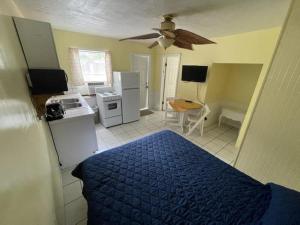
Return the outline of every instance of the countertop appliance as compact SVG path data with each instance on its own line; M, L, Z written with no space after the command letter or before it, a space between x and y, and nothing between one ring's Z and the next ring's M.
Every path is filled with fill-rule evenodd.
M97 104L99 109L100 121L103 126L108 127L114 126L117 125L122 124L122 114L121 95L115 92L114 91L112 87L98 87L100 88L96 88L95 87Z
M48 122L50 127L53 138L59 157L62 168L65 168L73 166L79 163L85 159L91 156L96 152L98 148L96 132L94 122L94 112L80 94L72 94L68 95L64 95L54 96L47 100L46 105L52 105L50 104L60 103L64 110L64 116L62 119L50 121Z
M140 114L139 105L140 107L140 74L137 72L113 72L113 86L116 92L122 96L122 113L123 123L127 123L139 120Z

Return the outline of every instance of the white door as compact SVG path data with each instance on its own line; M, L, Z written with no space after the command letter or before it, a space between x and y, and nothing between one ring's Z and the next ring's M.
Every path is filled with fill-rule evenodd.
M177 80L179 72L180 60L180 54L167 54L167 55L163 57L162 64L162 73L161 98L161 109L164 109L164 105L167 97L176 97Z
M143 109L148 108L149 96L149 87L148 82L149 84L150 66L150 55L142 54L133 54L132 59L132 71L141 73L140 74L140 109Z

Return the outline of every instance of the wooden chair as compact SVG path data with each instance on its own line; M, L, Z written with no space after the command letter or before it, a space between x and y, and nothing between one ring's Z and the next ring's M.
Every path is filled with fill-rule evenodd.
M199 127L201 136L203 135L204 124L205 118L210 112L209 106L205 104L203 108L196 114L193 115L193 114L188 115L187 119L188 125L188 130L187 135L190 135L197 127L198 129Z

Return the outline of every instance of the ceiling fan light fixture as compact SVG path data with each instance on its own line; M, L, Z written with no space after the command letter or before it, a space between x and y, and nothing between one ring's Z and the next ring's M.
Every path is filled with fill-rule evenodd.
M172 20L176 15L172 14L168 14L163 16L163 20L161 24L160 28L153 28L157 33L151 33L122 39L119 41L130 40L137 40L156 39L152 44L147 47L151 49L158 45L165 49L173 45L177 47L189 50L193 50L193 44L197 45L212 44L216 43L205 38L190 31L182 29L175 29L175 24Z
M164 36L162 36L158 38L158 41L159 45L165 49L171 46L176 41L173 39L169 39Z

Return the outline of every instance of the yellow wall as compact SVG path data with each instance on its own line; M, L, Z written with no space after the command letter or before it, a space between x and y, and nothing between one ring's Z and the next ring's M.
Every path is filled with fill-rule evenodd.
M261 75L258 81L258 86L254 92L254 96L252 104L251 103L243 125L240 134L237 144L239 146L243 138L250 120L255 103L262 83L273 53L280 30L280 27L270 29L251 32L214 39L217 43L216 45L210 45L196 46L194 51L185 50L174 47L169 48L166 52L159 47L157 47L152 51L147 48L147 45L134 42L120 42L116 39L106 38L90 35L59 30L54 30L54 38L61 67L69 73L70 69L69 64L68 47L75 47L96 50L110 50L112 53L112 64L113 70L130 70L130 55L133 53L147 53L152 55L152 75L150 79L150 105L158 107L159 103L159 99L161 76L161 63L163 54L174 53L181 53L181 65L187 64L205 65L209 65L208 82L199 85L199 99L205 102L208 84L217 90L219 84L210 84L210 72L212 63L250 63L263 64ZM187 83L181 81L181 76L180 74L177 90L177 96L193 100L197 100L196 83Z
M23 15L22 13L17 6L12 0L1 0L0 3L0 15L4 15L13 16L23 17Z
M147 45L130 41L120 42L115 39L108 38L59 30L54 30L54 38L61 67L69 73L70 69L69 64L68 47L75 47L96 50L110 50L112 53L112 64L113 70L130 70L130 55L133 53L147 53L152 55L152 73L149 84L150 90L150 105L158 108L161 83L161 63L163 54L174 53L181 53L181 65L187 64L205 65L209 65L208 82L199 85L199 91L198 96L201 101L205 101L208 85L218 90L218 84L215 88L214 84L210 84L210 72L212 63L242 63L263 64L261 75L258 81L258 85L254 92L254 97L250 104L244 123L241 129L237 144L238 147L242 141L250 120L257 97L263 81L275 47L278 36L280 31L280 27L275 28L245 33L213 39L218 43L215 45L210 45L196 46L194 51L185 50L174 47L168 48L166 52L159 47L157 47L152 51L147 48ZM181 82L181 73L178 81L177 96L193 100L197 100L197 85L194 83ZM242 87L240 90L244 90Z
M147 48L147 45L141 43L133 42L128 41L120 42L116 39L102 37L79 33L64 31L55 29L53 30L55 43L60 64L60 65L68 74L70 71L70 67L68 51L69 47L75 47L84 49L99 50L110 50L112 55L112 69L115 71L130 71L131 63L131 54L136 53L148 54L152 54L151 50ZM154 66L154 64L151 65Z
M185 50L175 47L171 47L166 50L166 52L157 46L154 52L160 57L165 53L181 53L181 65L190 65L194 64L199 65L212 65L212 63L253 63L264 64L263 69L264 74L269 64L280 32L280 27L256 31L218 38L212 39L218 43L214 45L193 46L195 51ZM185 83L180 81L178 87L178 96L192 96L195 98L194 83ZM160 90L160 63L156 68L155 78L155 89ZM161 62L158 58L157 63Z
M246 110L249 104L259 77L262 68L262 64L230 64L230 71L226 87L225 88L224 97L225 101L229 102L237 103L235 104L240 105L241 109L245 109Z
M239 147L244 137L252 115L255 104L263 82L264 81L266 72L271 60L279 35L281 28L277 27L275 28L256 31L218 38L212 39L218 44L212 45L194 46L194 51L185 50L174 47L170 47L165 51L160 48L155 48L156 60L157 64L156 65L154 79L154 91L159 92L160 90L160 85L161 57L166 53L181 53L181 65L195 64L198 65L207 65L211 67L212 63L244 63L263 64L262 70L255 89L243 124L241 128L237 143L237 147ZM177 96L193 100L197 100L196 86L195 83L187 83L181 81L181 76L180 74L177 91ZM209 82L210 72L210 67L208 74L208 83L200 84L199 93L200 100L205 100L207 86L211 84Z
M300 37L300 1L296 0L292 4L290 13L283 31L271 65L266 78L263 88L253 115L253 117L240 151L236 166L241 170L253 177L263 182L274 182L300 191L300 184L299 180L300 168L300 104L300 68L299 64L300 54L300 47L299 43Z
M205 102L209 105L211 111L209 115L207 116L207 120L205 124L207 126L209 126L217 122L218 119L221 112L221 106L224 100L224 94L225 88L227 84L230 68L227 64L213 64L211 68L210 68L208 80L209 80L209 85L207 89ZM203 95L205 94L204 92Z
M224 106L230 106L246 112L252 96L260 74L261 72L262 64L224 64L214 63L211 68L209 83L208 88L207 86L206 101L207 103L218 102Z
M46 123L37 119L35 112L30 99L25 78L26 65L13 24L11 17L0 15L0 116L0 134L1 152L0 163L1 167L0 172L0 225L50 225L63 224L63 204L61 175L51 137Z
M206 102L209 103L217 102L221 102L224 100L224 96L225 88L228 84L228 80L231 68L228 64L223 64L219 63L221 64L213 64L210 70L208 79L209 83L209 86L207 87L206 98Z
M240 64L218 63L213 63L210 71L209 76L207 90L206 94L205 101L210 107L211 111L206 122L206 125L210 125L216 123L221 112L221 107L227 107L234 108L238 110L246 112L248 107L256 85L261 72L262 64ZM240 123L231 123L235 126L240 126Z

